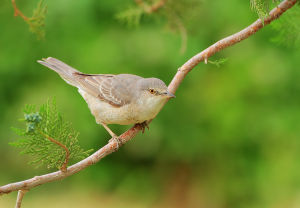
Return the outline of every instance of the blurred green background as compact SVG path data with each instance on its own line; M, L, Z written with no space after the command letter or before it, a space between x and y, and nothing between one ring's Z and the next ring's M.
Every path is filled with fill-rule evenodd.
M23 207L35 208L39 207L76 208L90 207L127 208L161 207L246 208L291 208L300 207L300 69L299 49L280 46L270 41L277 33L270 25L255 35L231 48L226 49L211 59L228 58L227 62L219 68L211 64L206 65L202 63L188 75L176 93L177 98L170 101L151 124L149 131L139 135L119 150L97 164L67 179L32 189L24 198ZM46 39L40 42L28 30L28 25L19 17L14 17L11 1L3 0L0 4L0 107L1 111L0 130L0 185L25 179L51 171L44 168L37 169L27 163L31 158L19 154L19 150L7 144L18 137L9 129L13 126L20 126L18 119L23 116L22 110L25 104L43 104L50 98L56 97L57 104L65 119L71 121L80 134L80 142L85 149L97 149L106 144L110 137L102 127L97 125L86 104L75 88L68 85L54 72L38 64L36 60L50 56L58 58L85 73L131 73L146 77L157 77L169 83L179 67L191 57L216 41L240 30L254 21L258 17L249 7L249 1L229 0L204 1L189 19L187 51L180 55L181 36L167 29L164 18L145 18L137 28L129 28L114 17L134 2L130 0L105 1L95 0L60 1L56 0L46 1L48 8L46 20ZM0 196L0 208L13 207L16 199L16 193ZM38 1L16 1L21 10L30 16ZM120 134L130 126L115 126L111 128Z

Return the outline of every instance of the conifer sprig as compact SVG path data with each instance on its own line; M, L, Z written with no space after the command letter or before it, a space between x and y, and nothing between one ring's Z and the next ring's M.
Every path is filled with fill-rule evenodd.
M256 12L259 17L262 21L269 15L269 13L272 3L277 3L281 1L277 0L250 0L250 5L252 10Z
M26 128L16 128L12 129L22 138L10 144L23 149L20 153L32 155L34 159L30 163L38 166L45 165L49 168L57 168L65 171L69 160L80 160L88 156L92 150L84 151L80 146L78 140L78 133L72 127L70 122L64 121L61 115L58 111L55 101L49 101L40 107L38 111L36 107L32 105L27 105L24 110L24 119L20 120L26 124Z
M30 31L35 34L36 34L38 40L44 39L45 37L45 29L44 31L45 23L45 16L47 12L47 7L45 6L43 6L43 1L40 1L37 6L37 8L33 11L33 15L26 22L28 23Z
M268 15L269 10L269 6L270 0L250 0L250 5L252 10L256 12L260 19L263 21Z
M45 6L43 6L43 0L40 0L38 4L36 9L33 12L33 13L32 17L28 17L24 15L18 7L17 8L16 0L12 0L12 2L14 9L14 14L15 16L19 16L29 25L29 29L32 33L36 34L38 40L44 39L45 35L44 27L45 25L45 16L47 12L47 7Z
M212 60L208 60L208 63L212 64L219 68L220 66L224 64L224 63L228 61L228 59L226 58L220 58L222 59Z

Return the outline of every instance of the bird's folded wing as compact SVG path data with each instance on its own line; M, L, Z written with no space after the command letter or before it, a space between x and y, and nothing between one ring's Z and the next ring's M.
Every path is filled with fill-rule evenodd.
M117 82L116 84L115 75L91 75L87 74L75 73L75 77L77 78L77 81L80 86L81 89L93 96L96 97L102 101L106 102L110 104L115 107L120 107L129 103L130 103L130 98L129 100L127 89L123 87L121 87Z

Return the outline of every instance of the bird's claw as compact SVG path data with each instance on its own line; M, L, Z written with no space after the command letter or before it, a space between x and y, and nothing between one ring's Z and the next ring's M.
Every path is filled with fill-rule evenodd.
M149 126L147 121L142 122L144 123L140 123L136 124L139 125L142 129L142 133L146 132L145 131L145 129L146 127L149 131Z

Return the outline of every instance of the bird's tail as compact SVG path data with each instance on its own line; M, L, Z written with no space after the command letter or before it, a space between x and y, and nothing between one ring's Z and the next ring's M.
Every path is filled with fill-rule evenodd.
M78 87L78 83L76 80L76 76L74 76L75 74L80 73L82 73L75 69L61 61L57 59L50 57L47 58L42 60L38 60L37 62L53 70L59 74L66 82L73 86Z

